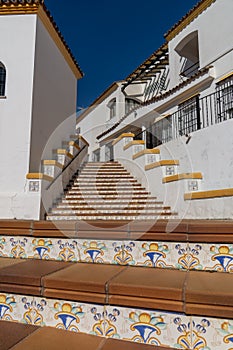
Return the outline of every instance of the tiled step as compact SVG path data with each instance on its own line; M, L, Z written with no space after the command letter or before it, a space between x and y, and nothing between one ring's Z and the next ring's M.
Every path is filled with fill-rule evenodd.
M87 202L83 199L81 199L78 197L80 200L68 199L67 197L62 199L61 203L68 204L74 203L78 205L88 204L103 205L112 205L110 204L117 205L131 204L134 205L151 205L149 204L156 205L161 205L164 203L155 199L157 198L148 197L147 199L139 198L133 199L129 201L126 199L114 199L114 201L110 200L105 200L103 203L103 200L98 199L88 200L88 202Z
M153 346L142 344L127 342L123 340L112 339L103 338L88 334L77 332L66 332L65 330L48 327L42 327L4 321L0 321L0 350L42 350L40 349L48 350L80 349L83 350L120 350L124 349L131 350L160 350L162 347ZM163 347L162 350L172 350L171 348Z
M146 209L142 208L140 209L136 209L125 207L127 208L119 208L115 209L113 208L105 209L107 208L102 209L102 208L97 209L97 208L92 209L88 208L83 208L79 210L77 209L62 208L64 209L58 208L54 208L52 211L53 214L64 214L70 215L68 214L74 215L78 214L85 215L97 213L97 215L102 214L115 214L119 215L134 214L153 214L160 213L164 215L171 212L170 208L168 209L155 208L153 209Z
M87 349L96 345L98 350L109 343L109 350L123 349L136 350L145 349L152 344L154 349L173 348L193 350L198 342L200 349L228 350L231 344L233 317L233 299L232 295L233 281L230 274L202 271L178 271L170 269L149 269L145 267L129 267L112 265L82 263L70 263L35 260L25 261L18 259L6 259L0 258L0 283L1 287L0 298L1 322L8 320L14 321L10 331L14 333L11 339L15 350L29 350L49 349L52 343L51 350L68 348L69 338L72 350L78 343L78 348ZM15 322L28 323L42 327L38 329L27 327L26 330L13 329ZM90 337L87 344L83 337L92 335L96 337ZM0 329L1 333L8 326L4 325ZM9 344L10 339L6 339L4 344ZM63 332L62 330L74 332ZM81 337L79 341L77 336Z
M123 200L125 199L130 200L138 200L136 199L146 200L152 197L149 197L149 194L144 194L138 195L140 194L135 194L131 193L133 194L121 194L121 196L116 196L119 197ZM82 200L82 194L68 194L64 197L67 199L74 199L74 198ZM84 199L91 199L96 200L96 196L92 194L89 195L85 194ZM116 194L112 195L110 195L106 196L110 199L110 198L114 199L114 203L115 202Z
M122 183L114 184L114 185L111 183L107 184L95 184L94 187L95 189L95 187L102 190L109 189L113 187L119 189L124 190L125 188L128 189L132 190L132 186L134 191L134 189L137 189L144 190L144 188L139 184L130 184L129 186L129 183L124 184ZM93 184L84 184L86 185L80 184L75 184L74 182L74 185L72 187L73 190L78 189L84 190L88 190L93 187Z
M161 215L127 215L125 214L120 216L115 214L111 215L112 214L104 215L96 215L92 214L90 215L68 215L70 216L64 215L51 215L51 214L47 216L47 220L56 221L60 221L58 220L65 221L86 221L99 220L110 221L108 220L125 221L127 222L141 220L141 221L154 220L166 220L170 218L175 219L177 215L177 213L169 213L171 214Z
M97 191L96 189L88 190L77 189L75 190L72 189L67 191L67 194L72 195L72 194L83 195L91 195L89 194L98 195L113 195L120 194L118 195L124 194L138 195L138 196L143 195L148 195L149 197L149 193L146 191L134 189L133 191L121 190L116 189L116 190L109 189L107 190L98 189Z
M140 210L145 209L143 210L150 209L163 209L168 210L171 208L168 206L166 206L154 204L149 204L145 205L141 204L141 205L136 203L134 204L107 204L107 206L104 202L103 205L99 204L94 204L91 207L89 203L83 204L71 204L65 203L67 204L59 204L56 209L80 209L84 210L93 209L104 209L102 210L109 209L125 209Z
M231 274L225 274L217 272L189 271L183 271L168 269L149 269L145 267L140 267L82 263L74 263L40 260L28 260L0 258L0 273L1 293L28 294L55 299L79 301L104 304L132 307L141 307L168 311L181 312L185 314L213 316L220 317L231 317L233 310L233 298L232 294L233 282ZM11 260L15 260L13 265Z

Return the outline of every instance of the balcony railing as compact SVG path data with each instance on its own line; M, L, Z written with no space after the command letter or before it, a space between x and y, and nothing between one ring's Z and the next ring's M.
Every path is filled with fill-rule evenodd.
M188 135L193 132L224 121L226 120L233 119L233 84L202 98L196 96L186 103L179 106L177 111L174 113L161 119L153 124L147 129L137 134L135 138L138 139L145 139L147 148L153 148L184 135Z

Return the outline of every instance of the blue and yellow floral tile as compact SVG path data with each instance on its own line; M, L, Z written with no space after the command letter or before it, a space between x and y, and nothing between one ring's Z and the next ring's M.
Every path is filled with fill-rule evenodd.
M75 302L50 299L47 299L47 307L42 314L44 318L46 325L65 330L93 334L97 332L99 336L104 336L101 329L104 325L104 305L98 305ZM41 303L40 299L38 299L38 303Z
M128 341L151 345L162 346L167 346L174 347L174 345L178 344L178 348L185 348L179 345L179 340L180 334L174 321L176 317L174 314L165 313L160 311L153 311L118 307L110 306L106 306L106 337L126 340ZM182 323L189 323L190 318L183 315L178 315ZM187 346L186 349L191 349L191 343L190 339L187 339L188 348Z
M12 236L1 236L0 239L0 257L21 258L23 259L28 258L28 252L30 251L31 247L31 243L32 239L30 237Z
M129 265L152 267L163 268L167 268L184 269L185 267L179 262L180 256L180 252L186 252L187 243L159 242L130 241L124 243L125 257L126 255L127 259Z
M101 240L78 240L80 247L80 253L81 261L84 262L94 263L115 264L122 264L122 259L120 254L119 253L120 247L122 246L122 242L121 241Z
M211 271L226 272L230 273L233 272L233 244L197 244L189 244L189 248L191 257L192 257L193 263L190 267L190 269L206 270Z
M25 297L25 296L2 293L0 295L0 320L17 322L24 323L32 324L36 324L37 316L35 312L34 311L34 297L30 296Z
M196 317L192 317L191 327L192 329L192 345L194 350L233 350L233 321L221 319L209 318Z

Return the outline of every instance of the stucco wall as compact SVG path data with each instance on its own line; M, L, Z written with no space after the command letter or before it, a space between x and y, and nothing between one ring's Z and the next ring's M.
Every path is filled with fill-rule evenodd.
M121 91L120 85L117 90L111 93L104 101L99 104L98 103L94 106L92 111L84 118L81 121L77 120L77 128L80 128L80 132L83 137L90 143L89 152L90 156L94 150L99 148L99 142L95 137L107 129L116 122L125 114L125 99L123 94ZM116 97L116 116L109 121L110 112L110 108L109 110L108 103Z
M36 15L20 15L10 16L6 15L0 17L0 46L1 47L0 60L6 67L7 72L6 99L0 99L0 147L2 151L0 173L0 193L12 192L12 194L23 191L26 180L25 176L28 172L29 168L29 157L30 137L32 98L35 41L36 21Z
M232 19L233 7L233 0L222 0L215 2L186 27L173 39L169 42L170 78L170 84L169 88L176 86L180 81L179 74L181 66L180 57L175 49L180 42L190 33L194 31L198 31L199 43L199 48L200 68L204 67L218 60L223 55L232 50L232 38L231 34L233 30L233 23ZM228 69L232 69L232 62Z
M52 138L43 156L51 160L51 152L53 148L61 147L61 141L67 139L67 136L75 132L75 121L77 85L76 79L72 71L55 43L47 30L38 17L37 22L35 60L34 89L33 98L32 123L30 158L30 172L38 172L41 159L41 155L50 136L60 123L61 123L67 118L73 115L60 131L58 136Z

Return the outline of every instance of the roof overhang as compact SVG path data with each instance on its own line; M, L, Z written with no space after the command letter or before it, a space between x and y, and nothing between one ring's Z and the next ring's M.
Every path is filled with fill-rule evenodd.
M61 53L77 79L83 78L83 73L72 53L70 49L58 28L53 18L44 3L44 0L0 0L0 15L23 15L36 14L40 19L48 31L50 35L56 44Z
M121 90L125 90L126 87L131 84L143 82L149 80L157 74L157 73L166 68L167 65L169 64L168 45L169 44L165 43L157 50L147 59L128 76L125 80L125 84L123 84L123 89Z

